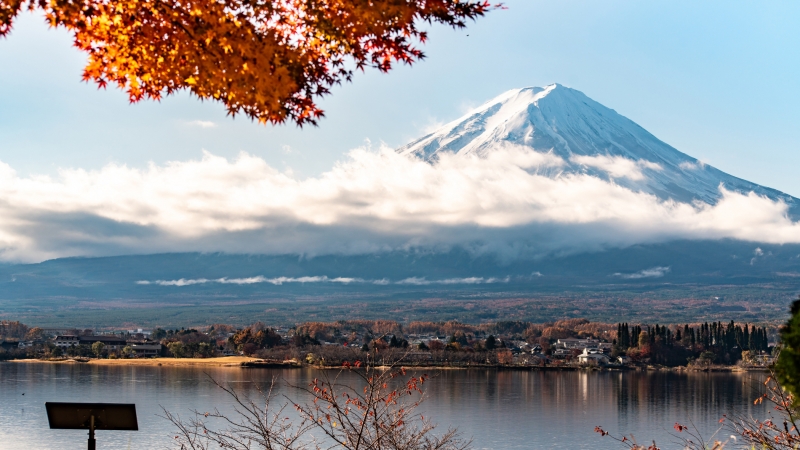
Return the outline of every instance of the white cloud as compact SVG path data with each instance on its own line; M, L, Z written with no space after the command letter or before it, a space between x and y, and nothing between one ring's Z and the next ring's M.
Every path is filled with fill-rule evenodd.
M626 279L658 278L663 277L666 273L670 272L671 268L669 267L662 267L654 267L649 269L645 269L635 273L624 274L622 273L616 273L613 275Z
M216 279L211 279L201 278L195 279L159 280L153 281L143 280L137 281L136 284L143 285L176 286L190 286L190 285L211 283L243 285L261 283L267 283L275 285L281 285L287 283L338 283L347 284L355 282L364 282L364 280L359 278L344 278L340 277L334 278L329 278L325 276L284 277L267 278L263 276L255 276L257 277L239 278L229 278L225 277Z
M395 284L421 285L429 285L433 283L427 280L423 277L411 277L399 281Z
M701 170L705 168L705 164L703 161L698 160L695 162L691 162L687 161L681 162L678 167L684 170Z
M147 280L135 281L139 285L175 286L179 287L211 283L247 285L245 284L267 283L275 285L281 285L291 283L337 283L341 284L362 283L368 283L378 285L388 285L393 283L389 279L367 280L362 278L344 277L330 278L326 276L280 277L269 278L262 276L230 279L226 277L215 279L198 278L194 279L162 280L151 281ZM456 278L437 280L428 280L424 278L413 277L394 282L394 284L405 285L427 285L438 284L442 285L463 284L482 284L505 283L510 282L510 277L500 278L488 278L478 277Z
M753 194L741 194L720 188L722 199L715 205L662 201L652 195L634 191L589 174L556 175L539 174L539 166L555 167L564 162L554 155L512 147L499 149L486 156L443 154L434 165L384 150L358 149L321 176L304 179L269 166L263 159L243 153L234 161L205 153L203 159L154 165L141 169L111 164L99 170L62 169L57 177L18 175L9 165L0 162L0 260L34 261L63 256L192 251L220 251L246 253L358 254L419 247L442 249L461 245L475 252L495 252L511 259L523 254L605 248L674 239L707 239L730 238L769 243L800 243L800 225L787 218L787 205ZM634 177L646 170L644 164L602 158L589 161L619 176ZM226 281L247 283L249 279Z
M635 181L641 180L646 177L642 171L644 169L659 171L663 170L662 166L656 163L645 160L636 161L619 156L609 156L605 155L589 156L583 156L577 155L570 158L573 162L598 169L603 171L613 178L626 178Z
M443 121L432 116L428 116L424 124L419 128L425 136L426 135L437 131L447 123Z
M211 121L198 120L194 120L187 123L192 126L197 126L203 128L213 128L217 127L217 124Z
M184 279L182 278L178 280L172 280L168 281L160 280L156 281L153 283L161 286L188 286L198 284L204 284L209 282L212 280L204 279ZM140 285L144 283L139 282Z
M397 282L394 284L419 285L417 286L437 284L443 285L464 284L483 284L506 283L510 281L510 277L502 278L488 278L478 277L456 278L437 280L428 280L424 277L410 277Z
M758 258L764 256L764 254L763 250L759 247L756 247L753 253L755 255L751 258L750 263L751 266L755 264L756 261L757 263Z

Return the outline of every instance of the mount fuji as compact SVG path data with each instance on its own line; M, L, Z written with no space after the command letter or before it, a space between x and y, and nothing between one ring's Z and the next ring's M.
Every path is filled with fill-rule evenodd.
M798 199L774 189L764 187L730 175L681 152L660 140L634 122L588 97L581 92L558 84L543 87L533 87L510 90L487 102L468 114L396 150L401 154L410 155L434 162L444 153L485 156L498 149L522 146L550 156L549 162L536 169L538 173L554 177L570 174L586 174L599 177L630 189L655 195L662 200L670 199L686 203L700 201L713 205L722 198L720 187L744 194L751 192L786 203L792 216L797 215L799 203Z

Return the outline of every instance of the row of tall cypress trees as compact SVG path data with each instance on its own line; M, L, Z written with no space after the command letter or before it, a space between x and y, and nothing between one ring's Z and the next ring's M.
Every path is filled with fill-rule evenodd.
M714 349L724 352L729 352L735 349L757 351L768 351L768 337L766 328L748 324L740 325L731 320L727 325L720 322L703 323L698 326L692 326L688 324L671 329L667 326L653 325L631 325L624 323L617 323L617 332L616 347L620 352L632 348L659 343L670 348L677 345L697 350L709 350Z

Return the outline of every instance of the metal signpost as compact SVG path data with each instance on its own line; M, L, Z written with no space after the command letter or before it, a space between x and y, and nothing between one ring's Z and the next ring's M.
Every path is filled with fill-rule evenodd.
M138 424L136 416L135 404L95 403L70 403L46 402L46 408L50 429L89 429L88 450L95 450L96 446L94 434L95 430L117 430L138 431Z

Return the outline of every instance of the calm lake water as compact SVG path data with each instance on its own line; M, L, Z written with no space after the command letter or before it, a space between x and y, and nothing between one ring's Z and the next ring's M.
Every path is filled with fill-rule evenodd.
M710 436L717 428L721 414L735 412L765 417L768 412L765 405L753 406L753 400L763 387L766 374L752 373L585 372L544 372L477 370L451 370L429 373L435 377L426 385L428 398L424 404L425 413L444 429L449 425L457 426L465 436L472 437L475 449L528 449L532 448L595 449L617 449L622 448L608 437L602 438L592 430L598 425L615 433L634 434L640 442L655 439L662 448L679 448L670 435L674 422L687 423L691 420L703 432ZM45 401L112 402L136 403L140 432L97 432L98 449L154 449L173 448L173 425L158 416L162 407L185 415L191 409L206 411L216 406L225 411L231 407L229 397L209 381L206 372L218 380L231 383L239 389L253 391L253 383L268 383L275 376L295 385L306 384L320 373L310 369L283 370L222 368L113 367L19 363L0 363L0 449L86 449L86 432L78 430L49 430L44 405ZM298 392L281 384L280 393L296 398Z

